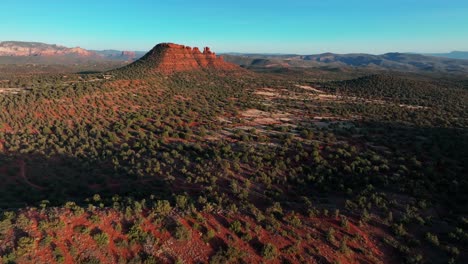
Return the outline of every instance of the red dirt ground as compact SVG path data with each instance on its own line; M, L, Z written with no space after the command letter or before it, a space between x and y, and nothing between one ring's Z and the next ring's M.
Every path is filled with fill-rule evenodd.
M57 209L57 217L49 216L37 210L30 209L22 213L31 220L25 230L34 240L32 249L18 259L18 263L53 263L57 263L53 252L58 250L63 257L64 263L70 264L85 260L88 257L96 258L102 263L115 263L122 259L129 260L143 250L152 255L161 263L172 263L176 260L181 260L185 263L206 263L218 251L227 246L236 248L243 256L243 260L248 263L281 263L283 258L293 263L320 263L324 261L346 263L398 263L384 256L383 252L389 250L377 244L375 234L381 232L374 227L357 227L351 219L348 228L340 227L340 221L333 218L316 217L314 218L298 216L302 224L296 228L286 222L291 216L286 216L279 220L279 225L274 230L266 229L249 216L236 214L201 213L201 219L171 211L168 217L186 228L190 234L190 240L179 242L163 224L156 224L148 214L135 215L133 221L137 220L141 229L158 241L150 247L138 243L132 244L124 229L115 229L120 225L124 226L127 220L123 214L112 209L94 209L93 213L75 213L69 209ZM276 247L281 258L266 260L261 255L261 248L268 243ZM93 238L93 229L106 234L110 242L100 247ZM339 251L340 242L346 235L350 251L347 255ZM241 234L234 233L229 227L236 220L242 224ZM326 231L332 227L335 231L335 242L326 241ZM215 230L215 237L205 243L204 236L208 230ZM128 246L122 247L115 244L117 240L127 241ZM76 227L86 227L91 233L77 231ZM50 238L48 245L42 242L46 235Z

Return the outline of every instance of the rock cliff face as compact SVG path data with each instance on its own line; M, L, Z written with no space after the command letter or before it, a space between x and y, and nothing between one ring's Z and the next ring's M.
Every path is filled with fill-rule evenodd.
M74 48L69 48L61 46L55 45L51 45L42 43L30 42L0 42L0 56L61 56L65 55L82 56L95 56L96 54L87 50L78 47Z
M187 46L170 43L161 43L156 46L138 61L134 65L144 65L151 68L152 71L168 74L177 72L197 70L212 69L228 71L243 70L238 66L224 61L222 57L219 57L207 47L201 52L197 47L193 48Z

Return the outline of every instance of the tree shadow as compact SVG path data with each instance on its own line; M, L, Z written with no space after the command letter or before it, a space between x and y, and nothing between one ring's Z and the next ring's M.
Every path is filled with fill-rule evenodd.
M81 204L94 195L99 194L102 200L110 202L112 197L116 195L123 197L131 197L135 199L141 199L152 195L158 199L167 199L172 196L166 182L160 177L138 177L117 171L107 161L91 161L86 159L67 156L60 156L48 157L38 154L0 154L0 194L0 208L18 209L28 206L37 206L42 200L48 200L51 205L61 205L68 201L72 201Z

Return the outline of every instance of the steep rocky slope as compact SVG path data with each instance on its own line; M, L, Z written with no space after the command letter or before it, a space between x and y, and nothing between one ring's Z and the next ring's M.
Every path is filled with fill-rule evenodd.
M202 53L197 47L192 48L187 46L170 43L162 43L155 46L155 47L139 60L127 67L129 69L135 69L148 70L152 72L167 74L178 72L211 69L225 71L244 71L236 65L224 61L222 57L219 57L207 47L205 47Z

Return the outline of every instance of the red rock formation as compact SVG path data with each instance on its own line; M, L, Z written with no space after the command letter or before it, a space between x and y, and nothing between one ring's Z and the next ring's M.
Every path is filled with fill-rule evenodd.
M94 56L95 54L96 53L80 48L81 47L77 47L75 48L71 48L67 49L61 53L63 55L72 54L78 55L81 56ZM60 53L56 53L59 54L60 54Z
M204 48L203 53L196 47L192 49L191 47L170 43L163 43L156 46L136 63L146 65L150 64L153 71L168 74L184 71L211 69L222 70L226 71L243 70L236 65L226 62L221 57L217 57L208 47Z
M125 58L129 60L136 58L136 53L132 51L122 51L121 56L121 57Z
M78 47L74 48L67 48L62 46L52 45L42 43L26 42L0 42L0 56L62 56L67 55L80 56L95 56L95 53Z

